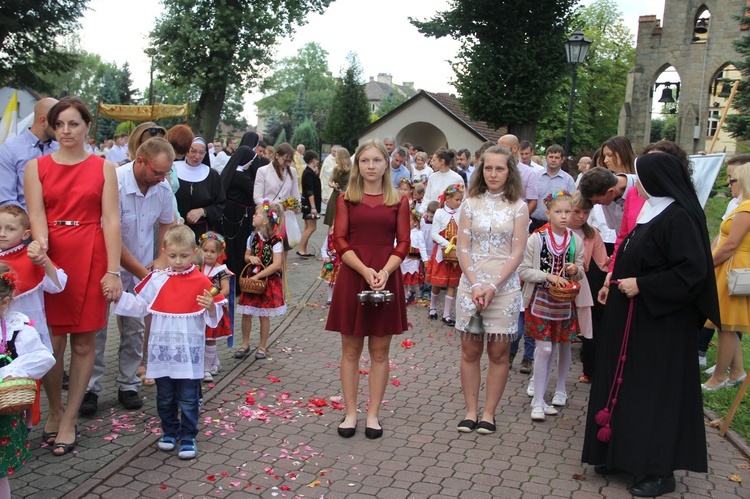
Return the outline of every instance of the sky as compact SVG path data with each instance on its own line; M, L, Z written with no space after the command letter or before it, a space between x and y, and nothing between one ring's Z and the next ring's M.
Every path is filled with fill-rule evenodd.
M415 88L438 92L456 93L451 83L454 75L449 62L459 50L459 43L451 39L424 38L409 22L408 18L429 19L435 12L448 9L449 2L445 0L334 0L323 15L309 15L307 24L296 29L293 37L282 42L275 50L275 60L294 55L302 46L313 41L317 42L329 53L329 69L336 76L346 64L345 57L349 51L357 52L365 80L380 73L391 73L394 83L414 82ZM90 0L89 8L81 22L80 37L83 50L101 55L103 59L121 65L128 61L134 86L141 92L148 86L149 72L149 61L144 52L148 44L148 35L163 8L157 0ZM664 0L615 0L626 23L635 36L640 15L653 15L663 18ZM255 103L262 95L250 91L246 96L244 114L252 126L257 122ZM582 0L581 5L591 4L595 0Z

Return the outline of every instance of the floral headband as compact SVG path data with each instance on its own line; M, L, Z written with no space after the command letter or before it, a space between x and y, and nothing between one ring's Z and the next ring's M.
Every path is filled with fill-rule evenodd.
M459 193L464 193L465 188L463 184L453 184L449 186L448 186L444 192L444 193L446 197Z
M398 185L399 188L402 184L407 186L410 188L412 188L412 184L410 180L408 179L409 178L403 177L399 180Z
M201 242L201 247L207 240L215 240L221 245L221 249L224 250L226 249L226 245L225 240L221 235L214 233L205 233L200 236Z
M570 198L572 196L571 195L568 191L564 190L559 190L561 191L554 192L547 195L543 200L543 204L546 205L553 200L559 197L566 197Z
M422 216L421 212L420 212L414 208L411 211L411 216L413 217L418 221L420 221L422 217Z
M268 219L272 221L273 225L278 225L279 221L279 217L277 212L271 208L270 202L268 199L264 199L262 203L262 207Z
M16 289L16 279L15 275L11 272L4 272L0 277L10 289L11 291L15 291Z

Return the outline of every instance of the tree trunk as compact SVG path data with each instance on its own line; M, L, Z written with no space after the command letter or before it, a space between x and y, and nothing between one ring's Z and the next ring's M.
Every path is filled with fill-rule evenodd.
M220 119L220 114L225 100L227 88L226 82L217 90L208 91L203 89L196 107L196 121L192 127L196 135L199 135L205 139L207 143L211 143Z
M516 136L520 141L527 140L534 146L534 149L536 149L536 132L537 122L536 121L529 123L512 123L508 124L508 133Z

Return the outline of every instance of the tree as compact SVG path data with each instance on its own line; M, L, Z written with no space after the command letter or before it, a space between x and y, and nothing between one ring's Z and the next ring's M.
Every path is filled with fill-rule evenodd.
M737 90L734 96L732 106L739 114L731 114L726 117L726 122L725 126L733 138L744 140L750 140L750 78L750 36L747 34L742 37L733 41L734 49L745 59L734 61L732 64L739 69L744 77L740 82ZM742 25L750 25L750 7L746 7L743 16L736 17Z
M304 87L300 87L298 92L297 97L293 110L292 117L292 121L295 127L298 126L307 119L308 113L307 114L306 93Z
M354 152L358 143L350 139L354 134L370 124L370 109L365 90L365 86L362 76L362 70L357 57L353 52L347 55L348 66L343 73L337 88L323 133L323 139L328 143L344 145L350 152Z
M273 108L277 109L282 115L294 121L295 106L299 101L301 91L304 95L304 103L306 110L299 123L309 116L316 124L316 128L320 130L328 114L336 89L335 81L328 67L328 53L317 42L311 42L300 48L295 56L283 59L275 65L273 73L262 82L260 90L268 95L256 103L259 110L266 113Z
M456 76L455 85L461 96L462 105L472 118L485 121L496 128L508 124L508 130L523 139L534 141L537 122L547 114L555 101L553 97L567 66L565 62L564 45L573 7L578 0L538 0L531 2L512 0L451 0L451 10L439 12L429 21L409 20L423 34L437 38L449 36L463 43L453 67Z
M592 40L586 62L578 67L578 71L571 138L571 151L584 151L598 148L606 139L617 134L619 113L624 101L627 82L627 75L634 62L635 54L633 35L625 25L622 16L613 0L599 0L576 12L574 23L582 28L586 37ZM537 142L546 146L556 143L561 144L565 141L567 114L571 82L569 74L563 79L554 95L556 103L539 123Z
M150 34L152 45L147 51L168 84L184 87L195 85L202 90L196 104L196 120L190 125L208 139L212 139L230 86L237 85L247 90L253 87L265 67L270 63L272 50L280 37L291 34L294 26L305 22L306 15L311 12L323 12L332 0L163 0L165 10Z
M320 146L319 136L315 128L315 124L308 118L299 125L296 128L291 140L291 144L296 147L297 144L303 144L307 150L311 150L318 151Z
M408 100L408 98L406 95L391 89L387 94L381 101L379 106L376 111L376 114L380 117L384 116Z
M288 143L287 138L286 130L282 128L279 134L274 143L274 147L276 148L281 144L287 141Z
M33 88L38 91L48 92L51 87L49 81L42 75L59 74L70 68L76 61L76 55L60 51L56 39L61 38L78 27L78 22L86 8L87 0L49 0L30 2L26 0L4 0L0 5L0 86L11 84Z

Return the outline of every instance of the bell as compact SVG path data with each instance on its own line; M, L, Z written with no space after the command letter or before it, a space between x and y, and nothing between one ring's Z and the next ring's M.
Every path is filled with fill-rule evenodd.
M719 97L723 98L727 98L730 96L731 92L731 88L730 84L726 83L722 83L722 87L720 93L716 96Z
M672 93L672 89L671 87L667 87L662 91L662 95L658 102L663 103L673 103L676 101L675 100Z
M475 313L471 317L468 325L466 329L466 333L476 335L484 335L486 331L483 324L483 319L481 315L481 311L482 309L481 305L477 304L477 308Z
M212 286L209 291L211 295L215 297L216 296L219 294L220 294L220 289L215 286Z
M706 34L708 31L708 19L704 18L701 18L697 20L696 26L694 30L695 33L700 34Z

